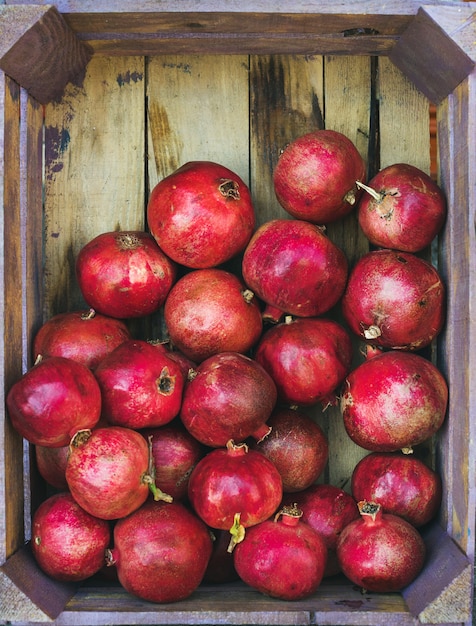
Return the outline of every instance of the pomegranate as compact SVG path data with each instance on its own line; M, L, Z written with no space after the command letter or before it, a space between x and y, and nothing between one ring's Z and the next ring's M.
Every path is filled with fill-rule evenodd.
M69 445L58 447L47 447L36 445L34 451L37 468L42 478L50 485L59 490L64 491L68 490L68 487L65 475L66 468L69 451Z
M350 273L348 283L341 301L343 316L353 333L380 347L415 351L427 346L441 332L445 318L445 288L439 273L431 264L413 254L386 249L369 252L359 259Z
M155 481L157 486L176 500L185 500L188 492L188 483L191 472L197 463L208 450L188 432L180 421L176 419L166 425L154 428L145 429L140 431L146 439L151 441L153 458L155 467Z
M6 402L10 419L14 427L25 439L36 445L52 447L61 447L69 444L71 437L80 429L94 428L100 418L101 406L101 394L99 386L92 372L87 366L68 358L55 356L44 359L38 359L36 363L12 385L7 395Z
M202 581L212 550L212 540L206 525L182 504L149 501L125 518L117 521L114 528L114 546L107 554L108 564L116 566L119 582L128 592L142 599L157 603L175 602L186 598L192 594Z
M281 475L284 492L289 493L300 491L310 486L323 472L328 460L329 448L327 438L320 426L307 415L297 410L278 407L273 412L266 423L271 430L269 436L258 442L251 442L249 447L260 452L273 462Z
M261 225L254 234L244 252L242 264L243 279L248 286L266 305L263 315L264 319L277 323L285 313L302 317L312 317L326 313L337 303L344 291L347 278L348 263L343 251L334 244L324 233L322 228L301 220L275 219Z
M337 544L337 554L342 571L352 582L367 591L381 592L386 593L400 591L414 580L423 567L426 553L425 545L417 529L401 517L384 513L379 504L360 500L358 504L361 517L346 526L339 537Z
M222 165L208 161L192 161L185 164L158 183L151 192L147 208L147 218L149 229L163 251L178 263L189 268L209 268L222 264L242 251L248 242L255 227L255 213L249 189L238 175Z
M44 358L51 356L61 356L81 362L92 370L96 368L100 361L116 347L125 341L131 338L131 334L124 321L99 314L93 308L86 311L77 311L55 315L44 323L35 335L33 342L34 360L40 355Z
M286 404L302 406L310 406L320 402L324 407L337 403L336 391L350 370L352 358L352 343L348 332L339 324L333 320L322 318L300 318L294 319L290 316L286 316L285 321L270 328L263 334L256 348L255 358L272 377L276 385L280 401Z
M155 488L153 458L148 443L140 433L134 430L118 426L111 426L90 431L86 430L78 432L71 441L70 452L66 468L66 479L72 495L81 507L91 514L101 519L114 520L124 517L139 508L147 499L150 489L154 494L154 499L163 499L171 501L171 497Z
M275 193L280 204L293 217L319 224L334 222L350 213L361 195L355 181L366 181L366 165L356 147L348 137L334 130L320 129L303 135L288 144L278 159L273 178Z
M351 483L352 494L356 500L366 500L378 502L385 513L390 513L401 516L417 528L430 521L436 514L441 503L442 487L440 476L420 459L397 452L373 452L361 459L357 464L353 471Z
M109 522L95 517L84 511L68 492L62 492L51 496L42 502L34 514L32 521L32 538L31 545L33 556L42 570L54 579L64 581L81 581L95 574L103 567L105 560L105 550L109 547L110 537L110 531Z
M110 424L136 429L161 426L169 422L178 415L181 405L184 382L181 366L162 349L155 344L142 340L131 339L123 343L102 360L95 372L102 395L102 417Z
M234 564L233 552L228 550L230 540L230 536L229 532L222 530L215 529L212 531L213 545L212 554L210 558L204 578L204 582L216 584L222 584L239 580Z
M277 397L276 387L271 377L258 362L242 354L233 352L222 352L208 358L192 371L185 387L180 415L182 422L194 438L210 447L224 447L229 440L242 441L250 436L260 440L268 434L270 429L266 423L276 403Z
M345 428L350 438L358 445L370 451L389 452L401 449L409 453L413 446L423 442L437 432L444 420L448 401L448 387L443 375L429 360L411 352L389 351L375 354L362 363L347 376L341 399L341 408Z
M249 449L245 443L235 444L230 440L226 447L212 450L198 462L190 477L188 494L191 505L199 517L211 528L229 530L232 535L230 545L238 543L244 538L244 529L263 521L275 513L281 501L282 495L282 481L279 473L274 464L261 453Z
M327 558L327 549L321 537L308 525L300 521L302 513L296 506L284 507L278 512L273 520L267 520L249 529L244 540L235 549L233 553L236 571L244 582L267 596L292 601L308 597L316 591L322 581Z
M329 484L314 484L295 495L297 505L302 511L302 520L314 529L323 538L328 550L328 557L324 576L327 577L335 575L340 572L340 566L337 559L336 550L338 537L344 528L352 521L359 518L357 503L351 495L339 487Z
M219 352L235 352L246 353L258 340L262 331L261 310L253 294L236 275L221 269L211 268L191 271L176 282L167 299L164 308L164 318L173 346L190 359L198 363Z
M358 203L358 220L363 232L371 243L376 246L414 253L428 246L442 228L446 217L446 200L442 191L429 175L416 167L405 163L397 163L380 170L367 185L356 183L368 192L363 194Z
M177 269L175 263L163 253L149 233L138 231L117 231L99 234L82 247L76 259L76 277L82 294L86 303L100 313L112 317L121 319L143 317L155 312L162 306L176 278Z

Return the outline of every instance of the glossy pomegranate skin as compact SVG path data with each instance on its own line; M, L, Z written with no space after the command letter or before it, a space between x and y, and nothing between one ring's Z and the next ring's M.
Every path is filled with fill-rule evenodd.
M44 358L51 356L61 356L75 360L82 363L93 370L105 356L124 341L131 338L131 334L124 321L97 313L92 309L57 314L49 319L40 327L33 340L33 355L34 361L40 355Z
M349 279L341 301L342 311L344 318L352 332L371 343L384 348L409 350L416 351L428 346L441 331L445 320L445 287L437 270L429 263L413 254L385 249L372 251L361 257L349 274Z
M441 504L442 489L441 478L436 472L415 456L388 452L374 452L361 459L355 467L352 475L351 486L352 494L356 500L367 500L377 502L381 505L384 512L400 516L417 528L434 518Z
M337 559L336 550L338 537L344 528L352 521L360 518L357 503L351 494L336 486L325 483L311 485L295 496L297 506L303 511L302 520L314 529L323 538L328 550L328 557L324 577L335 575L340 572L340 566Z
M384 513L380 509L375 515L365 514L345 527L337 542L337 554L342 571L352 582L367 591L386 593L400 591L416 578L423 566L426 552L424 543L417 529L400 517Z
M350 370L352 359L352 343L349 333L339 324L333 320L322 318L291 318L266 330L257 345L254 357L266 370L271 376L276 384L280 401L285 404L303 406L310 406L320 402L325 406L337 403L337 390Z
M244 582L267 596L292 601L309 597L317 590L323 578L327 557L327 549L321 537L309 526L297 518L284 515L273 520L267 520L247 530L245 539L234 548L233 554L236 571Z
M446 381L440 371L428 360L412 352L396 351L388 351L373 356L361 364L348 375L344 384L341 399L341 408L345 429L352 440L363 448L371 451L388 452L410 448L424 441L436 433L443 423L448 403L448 389Z
M249 449L245 444L234 444L230 441L226 448L214 449L201 459L191 474L189 482L189 500L197 515L211 528L231 530L235 519L235 514L240 514L240 522L243 527L247 528L266 519L276 512L282 497L282 481L279 473L273 463L260 453Z
M66 471L66 478L71 493L80 506L89 513L101 519L112 520L124 517L138 508L146 501L149 494L149 487L145 479L149 470L149 449L147 441L140 433L132 429L116 426L109 426L78 434L72 441Z
M76 259L76 278L82 294L87 304L98 312L111 317L122 319L144 317L157 311L163 304L176 278L177 270L176 264L159 248L151 235L141 231L115 231L100 234L84 245L79 252Z
M149 229L163 251L179 264L193 269L214 267L223 263L241 252L247 244L255 227L255 214L250 192L243 180L235 173L223 165L208 161L192 161L185 164L157 184L151 192L147 209L147 218Z
M35 448L35 459L37 468L42 478L50 485L59 490L64 491L69 490L65 476L66 466L69 453L69 445L58 447L37 446Z
M172 497L176 501L182 501L187 498L189 477L196 464L209 450L192 436L185 428L178 418L169 423L160 427L146 429L139 431L148 441L150 436L155 468L155 480L157 487Z
M229 440L242 441L251 436L260 439L268 434L269 428L266 423L276 403L277 397L276 387L271 377L258 362L242 354L234 352L222 352L208 358L199 365L186 383L180 414L182 422L193 437L205 445L216 448L225 446Z
M136 429L161 426L168 423L177 416L180 409L184 384L184 377L181 366L168 356L167 352L155 344L142 340L132 339L123 343L101 361L95 372L102 395L102 416L109 424Z
M219 352L234 352L247 353L260 337L262 330L261 309L256 299L247 290L242 280L230 272L216 268L191 271L176 282L166 301L164 308L164 318L173 346L190 359L198 363Z
M110 527L107 521L96 518L82 509L67 491L52 495L43 501L33 515L31 548L36 561L42 570L54 579L64 581L82 581L97 573L103 566L105 562L105 551L110 541Z
M116 566L120 583L130 593L142 599L157 603L175 602L186 598L192 594L202 581L212 550L212 540L206 525L181 503L175 502L170 503L149 501L132 514L116 523L114 529L114 547L111 551L111 563Z
M24 374L9 390L6 401L10 419L15 429L29 442L38 445L54 447L61 447L69 444L71 437L80 429L93 428L99 420L101 409L101 395L99 386L91 370L84 365L73 360L62 357L50 357L37 363Z
M429 175L413 165L405 163L396 163L382 169L368 182L368 186L378 193L379 200L368 193L362 194L358 203L358 221L363 232L371 243L376 246L414 253L422 250L431 243L443 226L446 218L446 200L442 191Z
M322 228L302 220L276 219L265 223L257 229L245 250L242 263L242 272L246 285L267 305L263 316L273 322L278 322L284 313L304 317L321 316L334 306L343 294L347 278L348 263L344 253L323 232Z
M260 452L273 462L281 475L284 493L300 492L310 486L323 472L328 461L329 449L327 438L320 426L306 414L297 410L278 407L273 412L267 421L267 425L271 428L271 432L262 440L258 442L250 442L250 447Z
M277 199L286 211L295 218L312 222L316 224L326 224L338 220L351 212L361 194L355 184L357 180L364 182L366 177L366 164L351 140L341 133L328 129L323 129L311 132L297 138L286 147L280 156L274 171L273 181Z

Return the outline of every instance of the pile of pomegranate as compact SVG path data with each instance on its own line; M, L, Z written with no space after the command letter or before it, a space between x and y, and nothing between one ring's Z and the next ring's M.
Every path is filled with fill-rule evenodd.
M251 192L236 174L220 164L204 161L189 162L154 186L147 207L148 232L102 232L82 248L76 259L76 277L86 306L83 311L62 312L43 323L32 345L34 364L9 390L6 404L13 427L34 446L37 468L48 486L48 497L33 514L31 548L40 568L56 580L81 581L113 571L126 591L152 603L174 602L190 596L201 583L240 581L273 598L296 600L315 593L324 578L342 574L365 591L394 592L411 583L424 566L426 555L420 528L436 517L441 501L441 477L416 453L443 426L448 402L447 382L426 351L445 324L445 288L436 268L422 257L444 224L446 205L441 189L423 172L408 164L395 164L365 181L366 164L350 140L338 132L323 129L298 138L284 149L273 174L276 197L289 216L257 225ZM331 444L309 410L324 411L330 404L339 408L348 438L366 452L344 488L324 481ZM343 251L326 235L326 225L355 211L370 248L352 267ZM134 337L130 320L154 315L158 337Z

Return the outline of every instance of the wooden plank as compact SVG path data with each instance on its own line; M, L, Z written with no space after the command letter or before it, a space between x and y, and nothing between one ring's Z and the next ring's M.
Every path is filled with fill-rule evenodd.
M57 313L85 306L75 279L75 259L81 247L101 232L117 230L142 230L144 225L145 179L144 159L145 149L145 122L144 117L145 87L143 58L126 58L96 58L91 61L82 87L69 85L61 102L47 105L45 116L45 294L45 318Z
M60 97L67 83L74 80L79 80L92 52L88 46L80 41L66 23L56 8L51 6L45 8L34 6L2 6L0 10L0 68L13 78L41 103L46 103Z
M438 104L455 89L458 84L472 72L476 61L476 14L472 3L461 5L457 11L444 7L438 8L432 7L428 11L422 8L401 37L398 43L389 54L389 58L410 78L432 103Z

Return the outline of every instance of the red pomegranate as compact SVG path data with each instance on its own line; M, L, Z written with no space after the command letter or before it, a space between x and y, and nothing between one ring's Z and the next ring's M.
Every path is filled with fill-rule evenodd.
M348 282L341 301L343 316L353 333L380 347L407 350L419 350L428 345L441 332L445 318L445 288L439 273L431 264L413 254L386 249L369 252L359 259L350 273Z
M168 423L179 414L184 384L184 378L181 367L177 362L168 356L167 352L157 345L143 340L135 340L131 339L123 343L102 360L95 372L102 396L102 417L110 424L136 429L161 426Z
M337 554L342 571L352 582L367 591L387 593L400 591L414 580L423 567L426 553L425 545L418 531L409 523L399 516L383 513L379 504L371 502L362 501L358 503L361 517L346 526L339 537L337 544Z
M108 564L116 566L120 584L130 593L146 601L158 603L170 603L185 599L192 594L202 581L212 550L212 540L207 526L181 503L169 503L149 501L129 516L116 522L114 529L114 546L108 553Z
M163 251L178 263L189 268L207 268L219 265L230 259L242 251L247 244L255 227L255 213L249 189L238 175L222 165L208 161L192 161L185 164L157 184L152 190L147 207L147 221L152 234Z
M207 583L218 584L222 584L239 580L234 564L233 551L229 552L230 535L228 531L223 530L213 529L212 533L213 543L213 548L212 552L203 581Z
M45 359L41 359L15 382L8 392L6 402L9 416L13 426L25 439L36 445L52 447L60 447L68 445L72 436L80 429L93 428L99 420L101 409L101 393L98 383L90 369L77 361L63 357L50 357Z
M78 361L93 370L106 355L123 342L131 338L131 334L124 321L99 314L93 309L58 314L49 319L40 328L33 339L33 349L34 361L40 355L44 358L51 356L61 356Z
M266 303L264 318L277 323L285 313L302 317L310 317L322 315L328 311L338 302L344 291L347 279L348 263L344 253L323 233L323 228L302 220L276 219L262 224L254 234L244 252L242 264L243 278L250 289L262 300Z
M155 478L156 486L172 497L174 501L186 499L188 491L188 483L191 472L197 463L206 453L207 449L187 431L181 422L177 419L163 426L139 431L148 441L151 437L152 452L155 468Z
M268 435L270 428L266 423L276 403L277 397L276 387L272 379L262 366L254 360L242 354L234 352L223 352L207 358L192 372L186 384L180 414L180 418L187 429L197 440L210 447L224 447L229 440L242 441L251 436L258 440Z
M62 492L51 496L42 502L34 514L32 521L32 538L31 545L33 556L42 570L54 579L64 581L82 581L97 573L103 566L105 562L105 552L109 545L110 537L110 531L109 522L95 517L84 511L68 492Z
M229 441L226 448L214 449L198 462L190 477L189 484L189 501L200 518L211 528L227 530L236 535L237 543L244 536L244 529L263 521L275 513L281 501L282 495L282 481L279 473L274 464L261 453L251 450L243 443L235 444Z
M419 527L427 523L436 515L441 503L442 489L441 478L435 471L426 465L423 461L412 455L405 455L399 452L373 452L361 459L354 468L351 483L352 494L356 500L367 500L379 503L385 513L390 513L401 516L414 526Z
M330 404L336 404L337 400L336 392L350 370L352 358L352 344L348 332L339 324L333 320L322 318L295 318L287 316L285 321L270 328L263 334L256 348L254 357L272 377L276 385L280 401L288 405L310 406L320 402L325 407Z
M154 499L172 499L155 488L152 457L148 443L140 433L134 430L118 426L111 426L90 431L79 431L72 440L66 471L66 479L72 495L81 507L92 515L101 519L112 520L124 517L137 509L147 500L150 490L154 491Z
M284 209L295 218L312 222L316 224L324 224L338 220L352 211L360 194L356 181L366 181L366 165L356 147L350 139L341 133L328 129L321 129L303 135L288 144L280 156L274 171L274 187L277 198Z
M441 372L428 360L412 352L396 351L380 352L369 358L352 371L346 378L341 399L341 408L345 428L350 438L358 445L367 450L380 452L402 450L411 451L412 447L426 440L438 431L444 421L448 399L448 386Z
M164 307L164 318L173 346L190 359L198 363L219 352L235 352L246 353L258 340L262 331L261 310L253 294L236 275L222 269L212 268L192 271L179 279L170 292Z
M302 520L314 529L323 538L328 550L328 557L324 577L335 575L340 572L340 566L337 559L336 550L338 537L344 528L352 521L359 518L359 512L357 503L351 495L340 488L330 484L325 483L321 484L314 484L295 495L298 508L302 510Z
M414 253L422 250L429 245L442 228L446 217L446 200L442 191L429 175L412 165L405 163L397 163L382 169L372 178L367 185L358 185L367 191L361 197L358 203L358 220L363 232L371 243L376 246Z
M98 312L108 316L121 319L143 317L155 312L161 307L176 278L177 269L175 264L157 245L150 233L138 231L117 231L99 234L82 247L76 259L76 278L85 302Z
M58 447L37 446L35 448L35 459L37 468L42 478L50 485L61 491L67 491L68 487L65 475L66 468L69 451L69 445Z
M297 410L277 407L266 422L271 431L262 441L250 443L250 448L260 452L273 462L281 475L284 493L299 492L307 488L322 474L328 461L329 449L327 438L322 429L316 422L307 415Z
M315 593L323 578L327 557L327 549L321 537L308 525L300 521L301 511L295 507L283 507L272 520L267 520L249 529L244 540L236 546L233 553L235 568L241 579L247 584L268 596L290 601L306 598Z

